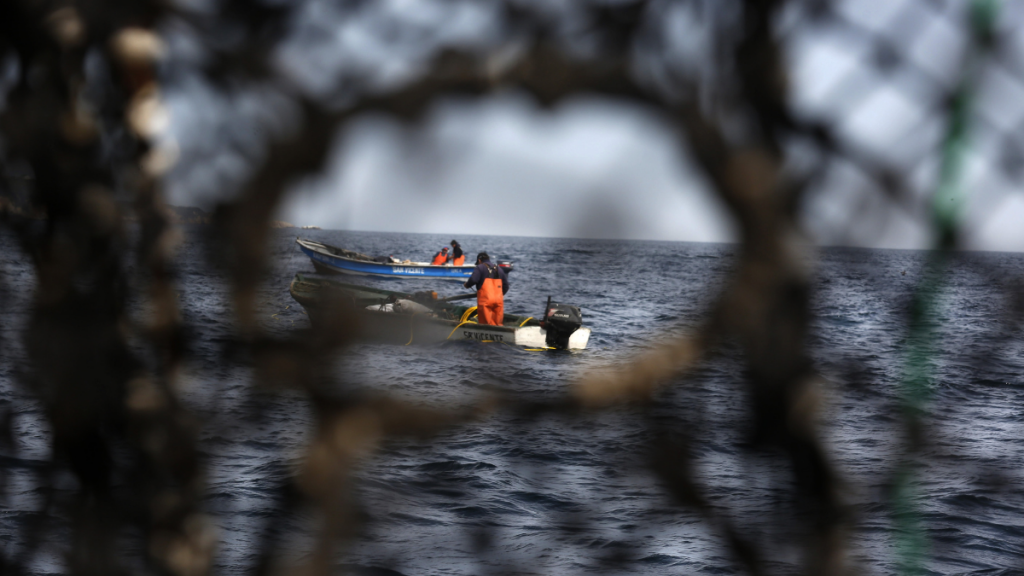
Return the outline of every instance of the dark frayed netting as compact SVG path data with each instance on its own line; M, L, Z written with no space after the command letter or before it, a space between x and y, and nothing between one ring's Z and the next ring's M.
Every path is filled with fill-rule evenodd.
M543 447L571 431L594 439L588 455L612 471L601 495L644 488L658 505L626 517L649 526L691 526L707 542L698 571L712 573L925 573L936 555L965 558L960 570L1015 569L1024 536L1019 473L1005 460L970 458L963 428L945 426L957 400L933 401L943 367L954 365L1009 395L1014 386L991 373L1021 351L1022 282L997 258L967 258L959 251L1017 187L1024 161L1024 11L1017 3L988 1L578 0L380 2L341 0L179 2L6 0L0 4L0 210L3 216L0 447L0 570L5 574L438 573L417 561L456 542L478 560L453 562L444 573L693 573L694 566L661 565L645 548L658 530L603 533L595 500L552 505L546 518L521 518L522 527L548 523L552 541L517 555L507 527L481 520L378 547L373 567L350 560L381 541L374 528L403 505L374 496L375 462L454 443L472 443L495 421L523 449L505 461L520 474L556 487L572 472L543 457ZM552 113L581 95L645 110L677 140L679 162L694 166L734 221L737 239L730 265L703 280L699 312L666 307L679 323L654 345L635 347L616 361L539 383L486 377L456 399L421 397L358 385L372 369L338 357L361 341L360 327L342 314L329 323L267 327L264 290L274 264L272 220L297 181L324 173L346 127L366 117L385 117L415 132L440 101L480 102L513 91ZM897 349L896 368L881 375L868 345L855 351L836 346L815 310L823 291L841 289L820 281L807 233L828 244L863 244L891 221L913 225L934 249L919 267L897 269L906 290L871 301L891 308L893 322L878 326L878 345ZM283 398L311 424L263 469L262 495L246 507L245 529L230 531L208 489L230 447L268 443L265 427ZM165 208L164 187L183 182L227 150L234 168L212 179L219 195L211 223L188 230L199 237L187 265L177 254L184 234ZM984 284L994 323L962 344L942 340L950 306L977 306L945 297L954 273ZM169 120L161 96L192 86L225 110L218 122L193 126L198 145L178 147L160 134ZM452 466L415 469L399 492L402 502L445 495L469 503L485 497ZM920 492L936 474L957 480L971 528L937 527ZM197 272L230 296L218 321L182 313L179 290ZM870 414L886 440L841 447L834 436L848 413ZM813 67L815 90L794 95L803 51L814 42L831 46L835 65ZM706 391L712 374L731 383L733 413L715 424ZM336 40L342 30L374 37L397 71ZM1007 526L1001 560L970 562L988 545L987 525ZM734 490L723 486L707 446L727 442ZM198 331L217 321L215 356L194 361ZM849 269L873 265L852 250L831 273L841 283ZM873 118L879 101L897 102L906 112L895 119ZM889 138L863 138L862 122L890 125ZM551 568L550 558L571 547L575 564ZM838 194L831 214L807 208ZM866 469L840 466L852 450ZM622 450L613 428L631 437Z

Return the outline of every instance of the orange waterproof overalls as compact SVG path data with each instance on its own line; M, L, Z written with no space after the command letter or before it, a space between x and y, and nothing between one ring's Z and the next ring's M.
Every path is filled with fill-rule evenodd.
M434 257L431 263L433 265L444 265L447 260L447 252L442 250L437 253Z
M465 254L462 254L464 255L458 257L453 260L453 265L456 266L460 266L464 264L465 258Z
M503 286L497 266L485 262L488 271L487 275L482 281L477 294L477 311L478 323L499 326L503 324Z

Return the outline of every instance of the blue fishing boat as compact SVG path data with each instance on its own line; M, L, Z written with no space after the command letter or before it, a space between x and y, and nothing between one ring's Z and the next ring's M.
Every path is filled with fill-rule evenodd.
M447 265L432 265L426 262L414 262L407 260L400 261L387 257L374 258L361 253L302 238L295 238L300 250L310 258L317 271L323 273L342 273L346 274L408 278L420 278L464 280L470 276L475 266L471 263L459 266ZM498 264L506 273L513 271L513 262L499 259Z

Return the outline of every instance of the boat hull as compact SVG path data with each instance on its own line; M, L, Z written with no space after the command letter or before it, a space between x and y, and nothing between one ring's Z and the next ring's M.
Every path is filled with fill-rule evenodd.
M297 238L296 242L303 253L309 257L317 270L323 273L337 273L362 276L445 279L465 281L472 273L474 265L453 266L445 265L432 265L424 263L390 264L369 261L356 257L354 253L337 249L318 242Z
M539 326L496 326L479 324L474 322L463 323L423 317L419 315L409 315L365 310L358 313L360 320L360 334L375 342L407 345L414 344L425 345L442 343L448 341L472 341L486 343L497 343L536 349L548 349L545 330ZM582 327L569 337L568 350L581 350L586 348L591 332L590 328Z
M499 343L538 349L547 349L546 332L534 318L506 314L506 325L496 326L459 321L469 308L464 306L451 306L437 311L437 316L426 314L407 314L381 311L385 306L366 305L376 297L383 303L392 292L306 277L299 274L293 280L289 289L293 298L303 306L315 327L323 329L348 329L361 340L395 344L436 344L448 341L470 341ZM568 344L570 350L586 349L591 332L589 328L581 327L570 336Z

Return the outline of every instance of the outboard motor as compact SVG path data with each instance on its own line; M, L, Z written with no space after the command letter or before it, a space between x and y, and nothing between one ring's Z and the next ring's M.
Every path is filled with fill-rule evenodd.
M510 260L497 260L497 265L507 274L514 270L514 262Z
M546 330L546 344L550 347L561 349L567 349L570 336L582 326L582 314L579 307L567 304L553 303L550 297L540 326Z

